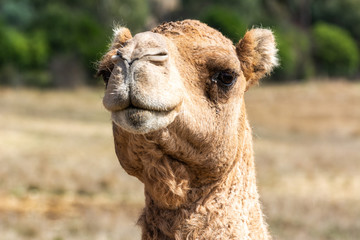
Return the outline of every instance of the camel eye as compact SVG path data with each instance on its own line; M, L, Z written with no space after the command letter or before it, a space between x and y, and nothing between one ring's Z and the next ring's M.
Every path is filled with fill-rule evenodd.
M237 77L237 75L235 72L227 71L219 71L212 76L211 80L219 85L219 86L227 88L231 87L236 81Z

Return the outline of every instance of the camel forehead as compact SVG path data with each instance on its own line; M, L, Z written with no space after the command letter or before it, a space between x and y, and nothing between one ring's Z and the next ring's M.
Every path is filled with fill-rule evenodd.
M225 37L218 31L199 21L195 20L185 20L183 21L171 22L167 22L162 24L151 30L151 31L155 33L159 33L174 40L185 41L184 43L190 42L205 45L219 45L232 47L233 45L232 41Z
M219 59L216 61L222 64L222 65L230 63L235 66L235 65L239 64L233 43L230 39L227 38L218 31L199 21L195 20L183 20L185 21L167 22L162 24L151 30L152 32L161 34L176 46L182 56L196 60L196 62L205 62L214 59ZM238 67L234 67L235 70Z
M158 33L147 31L148 32L144 32L136 34L129 42L130 44L132 43L133 44L135 48L158 48L158 47L167 49L166 48L167 46L166 39L164 36Z

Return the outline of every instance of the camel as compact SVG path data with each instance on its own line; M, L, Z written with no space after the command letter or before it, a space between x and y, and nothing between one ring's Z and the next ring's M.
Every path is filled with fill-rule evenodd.
M278 65L276 44L271 30L256 28L249 30L239 42L235 45L218 31L196 20L186 20L164 23L147 32L138 33L133 37L127 28L119 27L114 30L114 35L108 51L101 59L98 66L98 74L102 76L106 84L103 105L111 114L116 155L121 165L127 173L137 178L144 184L145 206L138 222L142 230L142 240L159 239L247 239L271 239L261 210L256 183L251 130L247 117L244 100L244 95L249 87L271 72L274 67Z

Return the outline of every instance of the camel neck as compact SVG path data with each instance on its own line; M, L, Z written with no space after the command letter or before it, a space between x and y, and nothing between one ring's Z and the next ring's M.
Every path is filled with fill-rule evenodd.
M227 177L221 184L209 186L193 190L202 193L198 200L181 206L176 209L167 209L158 207L152 199L150 194L145 193L146 197L146 205L142 215L139 220L139 224L142 228L142 240L185 239L244 239L270 240L266 227L263 221L256 185L254 163L252 155L252 148L251 143L244 145L241 157Z

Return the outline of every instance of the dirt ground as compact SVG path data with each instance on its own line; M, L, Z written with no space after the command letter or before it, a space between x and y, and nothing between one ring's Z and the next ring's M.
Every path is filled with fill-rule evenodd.
M47 91L1 88L0 96L0 240L36 239L43 240L113 240L118 239L131 240L140 239L140 231L135 222L144 202L142 185L134 178L127 175L118 164L113 147L110 116L101 105L102 89L81 89L73 91ZM258 184L265 215L274 239L283 240L313 240L358 239L360 234L360 84L342 81L320 82L311 81L304 84L294 84L254 87L246 93L246 102L250 121L253 128Z

